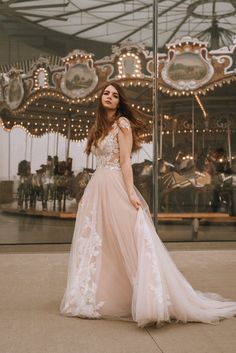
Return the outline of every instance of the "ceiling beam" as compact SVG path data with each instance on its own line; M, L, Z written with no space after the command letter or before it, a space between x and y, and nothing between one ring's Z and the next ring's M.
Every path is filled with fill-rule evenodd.
M169 11L171 11L171 10L179 5L180 5L188 0L181 0L179 1L173 5L159 13L158 16L158 17L162 16Z
M73 34L75 36L79 34L83 33L95 28L99 27L103 25L111 22L126 16L143 10L153 5L148 4L150 5L146 5L131 11L125 12L117 16L113 17L110 18L94 25L86 28L82 30L78 31Z
M126 39L130 37L134 34L141 30L142 29L146 27L152 23L152 20L147 21L144 25L143 25L137 28L131 32L119 39L119 41L118 41L114 44L118 44L120 43Z
M58 19L63 16L69 16L82 13L85 12L87 12L101 8L112 6L119 4L124 4L132 1L134 0L120 0L115 2L111 1L111 2L100 5L98 5L82 9L79 9L71 11L65 14L59 14L55 16L54 16L50 18L55 20ZM45 20L40 20L36 22L38 23L43 21Z
M53 4L37 5L26 6L14 7L16 6L12 7L12 8L17 11L26 10L33 10L52 8L56 8L60 7L65 8L70 4L68 3L64 3L66 4Z
M188 19L189 15L187 14L175 29L166 41L165 44L166 44L171 40L181 27L186 21Z

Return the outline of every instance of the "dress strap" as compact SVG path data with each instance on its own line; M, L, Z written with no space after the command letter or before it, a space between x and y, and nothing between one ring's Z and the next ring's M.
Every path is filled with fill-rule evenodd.
M121 128L129 130L131 126L130 123L130 122L127 118L123 117L120 117L118 120L118 126Z
M116 136L118 134L119 130L118 124L116 120L113 124L112 129L110 133L114 136Z
M130 126L130 122L127 118L123 117L120 117L119 119L114 122L113 127L111 133L114 137L115 136L118 134L120 128L127 129L129 130L131 125Z

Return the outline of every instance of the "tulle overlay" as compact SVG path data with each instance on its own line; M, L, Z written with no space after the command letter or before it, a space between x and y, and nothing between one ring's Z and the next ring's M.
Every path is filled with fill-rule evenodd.
M104 167L97 169L89 183L79 205L70 256L67 288L61 306L61 313L67 315L91 318L109 317L114 318L132 318L139 326L143 326L173 319L185 322L190 321L197 321L210 323L236 314L236 302L225 301L220 296L209 293L204 294L194 290L177 268L157 234L151 220L147 205L142 198L142 208L137 211L129 201L126 191L121 171Z
M129 121L122 117L113 126L110 132L98 145L93 151L97 158L97 169L86 188L78 209L69 263L67 287L60 307L61 313L65 315L92 318L117 318L136 321L139 326L143 326L170 320L193 321L211 323L236 315L236 302L225 300L216 294L204 293L194 290L177 268L155 231L147 205L138 192L142 205L138 211L134 207L129 201L119 162L119 153L118 132L123 129L130 129Z

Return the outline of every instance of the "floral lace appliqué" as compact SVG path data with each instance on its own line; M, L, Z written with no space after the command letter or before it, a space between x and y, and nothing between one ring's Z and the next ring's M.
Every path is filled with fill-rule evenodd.
M96 230L96 208L94 207L87 216L82 228L81 235L78 240L77 249L77 266L76 277L73 281L73 285L71 289L72 298L76 298L75 299L77 315L82 317L99 318L100 316L98 311L104 304L104 302L96 303L96 298L97 286L94 279L96 272L96 257L100 254L102 242L100 237ZM70 305L73 305L73 299Z
M97 147L93 146L91 151L95 154L97 162L97 168L106 168L120 170L120 158L119 151L118 136L119 128L123 128L128 129L130 128L130 124L128 119L122 117L118 119L118 121L114 123L112 128L108 135L103 138L103 140L98 143Z
M144 237L147 248L147 253L149 258L150 258L152 265L152 272L154 280L153 282L149 284L149 287L153 293L156 299L159 304L159 307L162 311L162 317L167 318L169 317L168 312L168 308L166 307L171 305L169 294L166 292L166 288L164 286L163 280L162 280L157 257L155 251L155 246L154 246L152 237L150 233L150 230L147 225L145 221L146 220L143 220L142 225L142 233Z

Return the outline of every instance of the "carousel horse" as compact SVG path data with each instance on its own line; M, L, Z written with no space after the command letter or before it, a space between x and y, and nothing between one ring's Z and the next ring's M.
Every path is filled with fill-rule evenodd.
M94 171L93 169L88 168L84 168L83 170L76 175L74 182L73 194L78 204L81 199L83 195L85 189L88 183L91 178Z
M36 210L36 206L37 200L43 200L43 192L42 175L42 169L38 169L35 174L32 174L31 183L31 207Z
M134 184L137 188L149 206L151 209L152 207L152 188L153 182L152 178L153 172L153 165L151 161L146 159L143 162L139 163L134 163L132 166L133 172Z
M31 171L31 163L26 160L22 160L18 165L18 171L17 175L19 175L19 185L17 189L17 193L18 205L20 209L21 210L25 209L26 210L29 206L31 198L30 199L31 193L31 188L32 190L31 183L31 178L32 180Z
M58 162L58 174L54 176L54 191L53 206L53 210L56 210L56 204L57 202L57 207L59 211L63 210L65 213L66 209L66 199L70 199L72 198L73 190L73 186L75 179L72 170L72 159L68 157L67 161L64 161Z
M171 200L173 204L179 205L183 204L183 200L179 201L176 194L179 193L178 197L186 195L181 191L175 192L180 189L192 188L193 192L187 194L187 198L192 197L194 194L195 189L199 188L209 183L209 177L195 171L193 160L189 158L183 158L179 156L177 168L174 164L170 163L164 159L158 159L158 170L157 181L159 197L158 198L159 209L164 210L168 209L169 200L170 196L173 200ZM141 163L137 163L133 164L134 183L148 204L152 211L152 197L153 175L153 167L152 162L148 160L145 160ZM188 204L194 203L194 200L188 200Z
M158 196L159 209L163 211L169 211L171 210L180 212L187 211L199 212L220 211L228 212L232 214L236 213L236 165L234 170L221 166L220 172L224 169L225 173L220 173L218 165L215 166L213 162L207 158L205 154L195 156L195 161L189 157L178 154L178 161L177 165L170 163L163 159L158 160L158 174L157 178L159 197ZM148 203L151 209L152 207L152 162L148 161L143 162L133 166L134 172L134 178L136 186ZM235 188L232 188L234 184Z
M31 169L30 162L24 160L20 162L18 166L19 184L17 192L18 204L21 210L26 209L29 207L35 209L37 201L42 201L42 210L48 210L48 201L53 201L53 210L57 209L65 211L66 207L66 198L70 199L73 197L74 181L74 176L72 170L72 159L68 157L67 161L57 162L56 168L52 162L52 158L48 156L47 164L42 164L35 174L31 174ZM54 174L55 171L58 174Z
M179 212L188 211L198 211L199 205L199 196L201 191L205 192L207 187L211 184L211 177L208 172L201 169L201 171L196 169L195 163L192 159L183 157L183 159L178 161L177 166L173 166L174 168L170 171L166 172L160 171L160 199L161 207L162 211L171 211L170 207L174 210ZM206 204L208 202L205 200Z
M225 173L219 173L215 176L214 180L213 195L212 208L213 212L225 212L230 214L231 215L235 216L236 214L236 172L232 171L231 175L229 172Z
M48 201L52 201L54 198L55 187L54 174L54 169L53 160L51 156L48 156L46 165L41 165L42 171L41 179L43 191L42 194L43 198L42 199L43 210L47 210L48 206Z
M63 211L67 210L66 209L66 178L63 176L65 175L56 175L54 178L54 191L53 206L53 210L55 211L57 207L58 211L64 210ZM62 207L62 203L63 201L63 205Z

